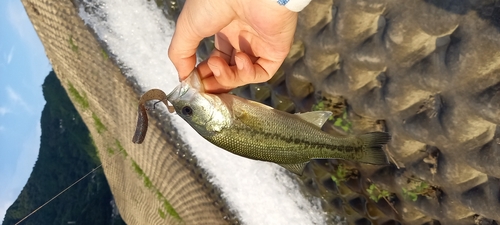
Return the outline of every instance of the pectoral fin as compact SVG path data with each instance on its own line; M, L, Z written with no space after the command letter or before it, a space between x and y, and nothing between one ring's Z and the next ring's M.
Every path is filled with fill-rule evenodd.
M300 117L302 119L308 122L321 128L323 125L328 119L332 114L332 112L328 111L311 111L313 112L299 113L295 114Z
M291 164L279 164L279 165L292 172L298 175L302 175L305 167L309 162L303 162L305 163Z

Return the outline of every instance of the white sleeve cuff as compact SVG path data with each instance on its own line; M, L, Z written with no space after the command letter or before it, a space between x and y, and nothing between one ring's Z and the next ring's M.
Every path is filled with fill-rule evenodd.
M309 4L311 0L277 0L278 4L283 5L291 11L296 12L298 12L302 10Z

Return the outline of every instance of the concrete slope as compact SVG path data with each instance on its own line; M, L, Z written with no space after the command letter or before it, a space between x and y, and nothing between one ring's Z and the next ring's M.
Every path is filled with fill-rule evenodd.
M88 127L97 146L104 170L122 217L129 224L224 224L237 222L224 206L218 191L205 181L206 175L196 167L196 162L169 124L168 118L154 119L150 120L149 137L143 145L134 145L131 140L135 128L138 97L134 89L122 74L120 70L112 61L92 33L85 25L79 16L75 5L70 0L23 0L26 11L45 48L48 57L55 71Z

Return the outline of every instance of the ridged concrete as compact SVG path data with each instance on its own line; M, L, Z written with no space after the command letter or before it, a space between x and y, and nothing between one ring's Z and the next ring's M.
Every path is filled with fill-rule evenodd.
M492 220L500 221L500 85L500 1L422 0L399 1L387 0L314 0L300 14L292 52L275 79L267 83L248 86L234 92L290 112L310 111L319 98L329 100L338 118L346 110L355 133L382 129L391 133L392 139L387 149L395 165L387 167L376 167L334 160L320 160L311 165L311 172L304 182L310 192L322 198L326 210L347 216L352 224L391 224L399 222L406 224L440 223L445 224L489 224ZM430 184L429 197L419 196L415 202L406 197L402 188L407 188L415 181ZM336 185L331 179L331 174L335 174L339 163L359 172L357 177ZM367 189L372 183L393 194L389 205L383 199L376 203L368 198Z
M388 130L393 138L387 149L394 165L383 167L364 165L338 160L314 160L303 178L304 189L323 200L324 209L328 212L345 215L352 224L491 224L500 221L500 127L500 4L495 0L477 1L420 0L406 1L378 0L313 0L309 6L299 14L299 21L292 51L280 70L270 82L246 86L234 92L287 111L310 111L319 95L339 117L344 111L349 115L354 133L376 130ZM223 222L222 216L233 218L224 207L222 212L212 204L224 205L210 186L202 187L204 176L193 163L176 155L169 144L178 142L176 134L154 128L148 136L149 143L139 149L130 142L135 122L135 109L137 98L115 65L101 56L101 49L83 25L70 2L23 0L24 4L47 50L47 54L63 84L67 89L69 80L80 93L85 93L90 103L89 109L78 108L90 128L101 153L101 158L108 161L105 171L124 218L129 224L149 224L162 221L155 209L161 208L158 201L147 206L143 202L154 202L156 198L132 168L131 159L135 160L149 177L154 185L170 202L187 224L213 224ZM402 188L410 188L412 182L424 182L433 187L415 201L406 198ZM114 139L119 140L130 155L126 158L107 155L106 148L115 145ZM374 202L366 190L373 184L378 188L392 193L390 197ZM356 173L339 183L333 182L331 177L341 165ZM109 130L99 134L94 124L92 111L99 117ZM209 40L198 50L202 57L208 54L213 45ZM158 115L164 129L169 127L168 117ZM190 160L189 151L180 143L180 153ZM79 47L77 53L69 43L70 37ZM168 12L173 11L169 4L178 3L174 0L164 6ZM175 223L173 218L165 220Z
M206 175L196 167L196 162L170 125L167 117L161 118L161 127L157 119L151 118L148 137L142 145L134 145L131 140L135 129L138 95L134 92L134 88L125 78L118 67L104 54L104 50L78 15L77 8L70 0L22 0L30 19L45 48L46 53L56 73L88 127L99 152L99 156L103 164L104 171L123 219L128 224L226 224L238 222L228 211L217 190L204 179ZM168 213L173 209L179 216ZM85 106L84 100L89 103Z

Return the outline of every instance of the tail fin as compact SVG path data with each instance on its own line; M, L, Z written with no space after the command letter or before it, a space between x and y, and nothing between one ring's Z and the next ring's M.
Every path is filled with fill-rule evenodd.
M359 136L363 141L366 154L362 158L358 160L360 162L379 165L383 164L387 164L389 163L386 155L382 148L382 146L388 143L391 137L388 133L384 132L371 132Z

